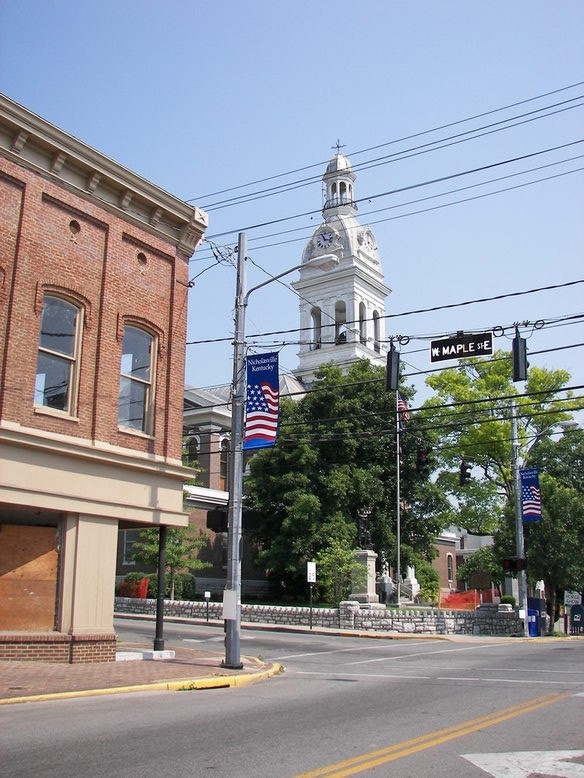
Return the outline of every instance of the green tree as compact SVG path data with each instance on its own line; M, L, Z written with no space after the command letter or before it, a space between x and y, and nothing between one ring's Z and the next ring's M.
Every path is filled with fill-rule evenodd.
M280 430L277 445L259 452L250 462L250 474L245 483L246 501L258 518L252 535L258 550L257 560L280 590L297 593L305 590L305 563L330 547L332 539L346 551L356 548L358 541L357 524L360 516L367 514L367 527L372 546L379 556L380 563L387 561L395 566L396 550L396 439L395 394L385 392L385 371L363 359L352 365L345 377L337 366L322 366L311 389L297 403L282 401ZM416 431L416 422L413 418L402 435L401 514L402 556L404 565L415 551L422 557L429 557L434 536L444 527L441 514L448 508L441 494L429 481L429 471L418 473L416 467L416 452L421 442L428 449L434 440L428 432L422 440ZM402 394L411 399L413 390L403 387Z
M474 577L478 575L485 575L496 584L501 585L504 579L504 574L501 561L496 554L494 546L490 545L479 548L460 565L457 570L457 575L458 579L467 583L471 584Z
M167 531L166 546L166 567L170 580L170 599L174 600L174 585L176 573L188 570L192 571L205 569L211 565L198 559L196 555L199 550L207 545L208 539L203 533L197 533L193 527L169 527ZM159 541L159 532L157 528L141 530L137 541L132 545L131 557L138 562L150 566L158 565Z
M335 538L331 538L329 544L320 550L316 558L318 590L320 599L336 605L348 597L352 590L353 585L364 586L366 579L366 569L356 563L352 551Z
M546 593L554 614L558 591L567 590L584 591L584 558L581 551L584 546L584 431L576 429L567 432L558 440L542 440L531 451L528 464L539 469L542 506L542 520L525 525L525 542L528 569L532 580L544 580Z
M517 387L512 381L512 364L509 352L497 351L492 359L475 358L460 360L458 366L429 377L426 382L437 394L423 405L426 424L440 433L440 444L436 457L439 468L438 485L452 500L451 522L478 534L493 534L503 523L505 506L513 504L514 494L511 461L510 401L514 397L517 407L520 462L525 461L533 447L550 435L560 422L571 419L571 409L579 407L578 401L571 399L570 391L561 391L571 376L565 371L530 367L523 394L519 395ZM473 467L473 480L463 486L459 485L458 470L462 458Z

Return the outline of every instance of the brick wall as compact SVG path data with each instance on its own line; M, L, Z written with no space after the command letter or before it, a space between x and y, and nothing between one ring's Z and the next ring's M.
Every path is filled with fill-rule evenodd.
M48 432L60 433L180 459L182 440L182 407L186 327L187 259L163 240L33 172L0 157L0 238L3 251L0 260L0 356L3 367L2 418ZM38 335L45 292L59 292L78 302L84 311L78 408L74 418L41 413L33 407ZM141 325L159 337L155 382L155 431L150 438L118 430L118 387L123 330L126 320Z
M77 636L54 632L40 633L7 633L0 633L0 661L37 661L78 664L83 663L114 662L117 643L115 634L102 634Z

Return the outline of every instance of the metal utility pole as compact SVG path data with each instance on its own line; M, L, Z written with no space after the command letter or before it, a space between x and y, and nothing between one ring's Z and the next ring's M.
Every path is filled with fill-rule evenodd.
M395 396L396 402L396 517L397 515L396 530L397 556L396 565L397 599L397 607L401 608L401 507L400 502L401 498L400 493L400 449L401 445L400 432L400 424L401 420L399 408L399 392L396 388Z
M223 666L239 670L243 666L240 657L241 610L241 569L242 535L244 412L245 408L246 376L245 313L251 293L302 267L312 266L327 270L338 265L339 261L335 254L322 255L307 262L298 264L258 284L247 290L246 269L247 238L245 233L240 233L238 243L237 275L235 309L235 330L233 364L231 432L231 442L228 475L229 505L228 510L228 564L226 586L223 597L223 612L225 624L225 658Z
M246 263L247 241L245 233L240 233L238 241L237 273L235 311L235 328L233 370L233 385L231 428L231 442L228 478L229 503L228 514L228 563L226 587L223 601L225 625L225 654L224 667L238 669L242 667L240 655L241 591L241 560L243 469L243 436L245 389L245 311L247 304L246 281Z
M525 555L521 495L521 488L519 468L519 444L517 428L517 410L515 401L511 400L511 407L512 466L512 470L515 500L516 559L524 559ZM529 636L527 597L527 586L526 571L523 569L518 571L518 590L519 608L524 614L524 635Z

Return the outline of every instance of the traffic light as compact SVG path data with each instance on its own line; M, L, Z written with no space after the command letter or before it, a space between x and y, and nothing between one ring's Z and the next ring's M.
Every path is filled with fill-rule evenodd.
M463 458L460 465L459 474L459 482L461 487L471 480L470 470L472 469L470 467Z
M513 573L521 571L527 569L527 562L525 558L509 558L503 560L503 568L506 572Z
M213 509L208 511L207 510L206 528L214 532L228 532L228 524L227 509Z
M526 348L526 339L520 337L518 330L516 327L516 333L512 343L513 371L513 382L522 381L527 380L527 368L528 366Z
M429 449L425 449L421 447L418 447L417 452L416 469L418 473L423 473L429 468L429 464L428 459Z
M387 353L386 376L386 391L395 391L398 389L399 379L400 355L395 349L393 343L390 344L390 349Z

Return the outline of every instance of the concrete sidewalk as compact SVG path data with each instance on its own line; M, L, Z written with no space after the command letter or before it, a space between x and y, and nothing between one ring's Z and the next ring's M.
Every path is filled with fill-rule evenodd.
M5 704L98 695L147 691L194 690L240 686L267 678L282 671L281 664L264 662L252 657L240 657L244 668L237 670L222 667L224 654L186 648L176 648L169 652L174 657L159 659L143 659L144 655L152 654L151 646L128 643L120 643L117 650L121 661L90 664L75 664L26 661L0 661L0 705Z

